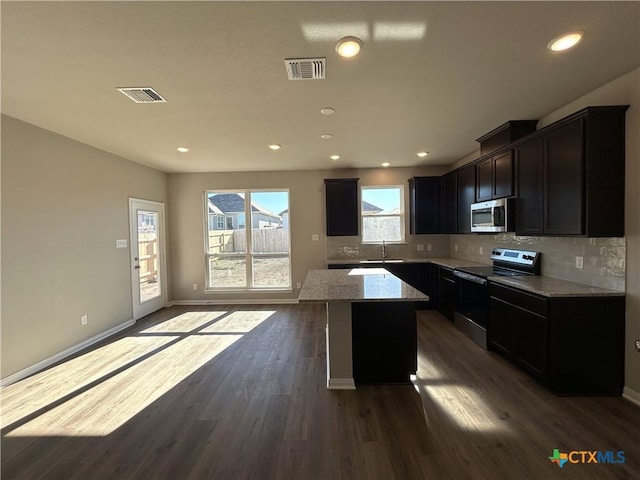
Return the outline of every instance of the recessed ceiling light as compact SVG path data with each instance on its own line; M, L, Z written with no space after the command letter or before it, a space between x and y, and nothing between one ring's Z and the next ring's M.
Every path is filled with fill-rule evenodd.
M574 31L557 37L547 44L547 48L553 51L563 51L571 48L578 44L581 40L584 35L584 31Z
M271 149L271 150L276 151L280 149L281 147L281 145L277 144L271 144L267 146Z
M321 138L325 140L331 139L333 136L333 134L327 133L321 135Z
M179 147L178 146L177 151L181 153L185 153L189 151L189 149L185 147Z
M428 156L429 152L423 151L421 151L416 154L418 157L423 158L427 156Z
M342 157L340 155L334 154L329 157L333 160L338 160Z
M389 162L385 162L380 165L383 165L381 166L386 168L389 167L391 164Z
M326 115L330 115L334 113L335 111L333 108L329 107L325 107L320 110L320 112L321 114Z
M343 57L349 58L354 56L358 54L362 46L362 42L359 38L350 36L340 39L337 43L335 49L338 54Z

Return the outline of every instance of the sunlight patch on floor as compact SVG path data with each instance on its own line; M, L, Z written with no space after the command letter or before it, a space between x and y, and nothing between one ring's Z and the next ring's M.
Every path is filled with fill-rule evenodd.
M490 431L509 431L509 427L505 423L476 391L469 387L458 385L419 385L422 395L428 395L428 399L436 403L446 415L462 429L469 431L485 432Z
M207 327L202 329L201 332L206 333L248 333L272 315L275 314L275 311L236 311Z
M120 339L13 384L0 389L0 403L2 407L2 415L1 422L3 428L86 386L125 365L138 359L171 341L169 337L137 337L133 336Z
M225 311L221 311L211 312L203 311L201 312L186 312L182 314L141 331L139 332L144 334L151 333L188 333L198 329L204 325L221 317L228 313Z
M188 312L144 331L145 335L136 333L56 367L54 374L31 377L38 379L32 382L27 379L3 389L3 422L6 427L42 410L42 414L6 433L7 437L82 436L107 436L147 408L154 408L153 404L174 387L275 313L275 311L237 311L209 325L211 321L223 316L228 312ZM100 381L97 385L48 410L51 404L93 382ZM127 368L115 375L108 375L123 365ZM134 361L150 352L150 356L139 362ZM165 335L171 331L176 335ZM161 402L155 406L161 408Z

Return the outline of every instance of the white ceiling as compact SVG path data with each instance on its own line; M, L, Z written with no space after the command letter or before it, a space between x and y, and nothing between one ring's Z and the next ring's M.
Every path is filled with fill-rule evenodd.
M114 2L2 2L2 112L14 117L118 155L169 172L292 170L350 167L377 167L386 160L394 166L448 165L477 150L475 139L508 120L538 118L640 65L640 2ZM327 57L327 79L312 81L288 81L283 59L293 57ZM552 54L545 46L555 36L575 28L587 31L579 47L563 54ZM134 104L115 88L151 86L169 101L161 104ZM364 43L360 56L342 60L334 51L336 41L346 35L359 35ZM320 115L321 107L335 107L333 116ZM271 143L282 144L282 150L273 153L266 146ZM425 160L414 155L422 149L431 152ZM185 155L176 151L178 145L191 148ZM343 156L338 162L328 159L333 152ZM322 133L333 133L332 140L321 140Z

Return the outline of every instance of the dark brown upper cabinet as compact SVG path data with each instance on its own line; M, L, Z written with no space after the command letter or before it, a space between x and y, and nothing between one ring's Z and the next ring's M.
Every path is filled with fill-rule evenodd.
M543 163L544 141L542 137L537 137L520 145L515 149L516 163L516 177L515 182L517 191L515 219L515 231L522 235L539 235L543 232L544 186L544 167Z
M409 191L410 197L409 201L410 213L410 234L437 234L442 232L441 211L441 187L442 177L430 176L432 177L414 177L409 180Z
M457 172L453 171L442 176L442 182L441 186L442 194L441 196L442 200L442 233L451 234L458 233L458 197Z
M509 197L513 195L513 155L511 150L493 156L479 161L476 165L476 201L479 202L500 198Z
M359 229L358 178L344 178L340 179L325 179L326 225L326 232L327 236L357 236Z
M475 203L476 193L476 173L475 164L469 164L457 170L457 190L458 194L457 199L458 215L457 213L458 225L457 233L471 233L471 217L470 210L471 204Z
M501 150L508 145L525 136L536 131L536 126L539 120L513 120L508 121L479 138L476 141L480 143L481 156L483 157L495 151Z
M520 234L537 235L604 237L624 236L625 134L625 112L629 106L610 106L606 107L588 107L539 131L535 137L516 145L516 232Z

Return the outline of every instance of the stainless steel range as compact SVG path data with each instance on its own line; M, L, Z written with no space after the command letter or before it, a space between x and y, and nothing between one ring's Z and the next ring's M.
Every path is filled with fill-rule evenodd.
M456 290L454 323L456 327L485 349L487 348L488 306L488 297L487 276L507 276L540 275L540 252L500 248L493 248L491 256L494 265L483 267L461 267L453 271L456 278Z

